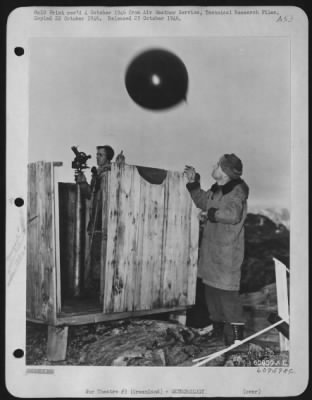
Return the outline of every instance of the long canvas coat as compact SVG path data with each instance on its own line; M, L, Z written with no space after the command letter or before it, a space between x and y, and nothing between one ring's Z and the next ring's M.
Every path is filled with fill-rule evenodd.
M210 208L216 208L215 216L216 222L206 221L204 226L199 257L198 277L202 278L204 283L217 288L227 290L238 290L240 286L241 268L244 256L244 223L247 213L247 201L249 189L245 182L241 179L235 179L222 186L215 184L207 191L201 190L199 182L188 183L187 187L196 206L205 212Z

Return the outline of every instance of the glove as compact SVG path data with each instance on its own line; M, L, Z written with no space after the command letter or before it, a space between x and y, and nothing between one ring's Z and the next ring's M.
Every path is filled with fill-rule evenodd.
M115 161L117 165L121 165L125 164L125 157L123 153L123 151L121 151L117 156L115 160Z
M186 165L184 170L184 174L185 174L187 179L189 183L193 183L195 181L196 173L196 172L194 168L195 167L189 166Z
M198 218L200 222L206 222L208 218L207 215L207 211L200 211L199 215L198 213Z
M213 223L217 222L216 217L215 219L215 214L218 209L216 208L211 207L208 211L207 214L208 220Z

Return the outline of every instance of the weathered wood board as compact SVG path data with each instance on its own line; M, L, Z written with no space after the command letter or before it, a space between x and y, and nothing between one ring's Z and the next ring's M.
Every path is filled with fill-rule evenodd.
M28 183L27 206L27 288L26 293L27 297L26 302L27 317L37 320L50 322L52 323L56 321L56 295L57 291L56 274L57 263L56 256L55 217L54 188L54 177L53 168L61 163L45 162L41 161L28 164Z
M150 184L140 176L135 166L113 164L111 169L108 193L108 233L105 276L104 299L103 309L104 313L120 312L135 310L149 310L154 308L190 305L195 301L199 228L198 224L197 213L185 186L185 180L182 173L168 171L166 179L160 184Z

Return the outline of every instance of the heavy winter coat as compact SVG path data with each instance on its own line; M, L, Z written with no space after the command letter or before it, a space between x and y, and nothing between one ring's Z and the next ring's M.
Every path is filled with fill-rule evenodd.
M207 211L211 208L217 209L214 214L214 218L216 222L206 221L204 225L199 257L198 277L202 278L204 283L217 288L227 290L238 290L240 286L241 268L244 256L244 223L247 213L247 201L249 189L245 182L241 179L235 179L222 186L215 184L207 191L201 190L199 182L188 183L187 187L196 206L202 210Z

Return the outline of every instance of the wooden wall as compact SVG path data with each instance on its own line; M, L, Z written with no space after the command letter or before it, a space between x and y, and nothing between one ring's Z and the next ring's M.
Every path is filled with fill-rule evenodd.
M114 164L111 171L109 186L108 225L108 234L105 276L104 301L104 313L138 310L148 310L163 307L190 305L195 303L199 227L196 208L192 205L190 196L185 186L186 183L182 173L168 171L167 176L163 183L159 185L149 183L140 176L135 166L118 166Z
M27 297L26 302L27 317L41 321L55 321L56 317L56 274L57 262L56 258L55 225L54 181L54 167L61 164L60 163L35 162L28 165L28 184L27 207L27 288L26 293Z
M102 275L103 309L104 314L120 312L161 309L195 304L199 226L196 210L185 187L186 181L181 173L168 171L166 179L160 184L151 184L141 177L135 166L118 166L114 163L104 186L103 222L107 229L107 240L102 240ZM62 288L62 298L70 297L73 280L73 257L75 184L58 184L60 195L55 203L55 197L59 194L54 190L53 163L37 162L28 165L29 190L28 195L27 285L27 316L32 319L52 323L56 320L57 303L61 300L59 283ZM60 237L59 248L61 267L57 266L57 257L56 244ZM86 231L85 238L85 258L88 256L88 236ZM87 201L85 214L86 226L89 218ZM59 221L59 238L56 228L55 220ZM59 270L60 280L56 277Z

